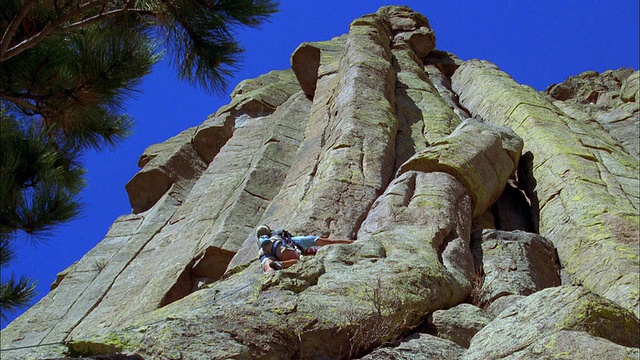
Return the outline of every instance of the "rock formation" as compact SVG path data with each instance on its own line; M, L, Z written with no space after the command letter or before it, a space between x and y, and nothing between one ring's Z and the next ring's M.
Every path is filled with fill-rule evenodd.
M58 277L49 294L2 331L2 359L73 357L124 354L132 358L165 359L293 359L380 359L538 357L631 358L639 356L638 121L638 71L624 69L602 73L586 72L541 92L518 84L489 61L463 61L435 47L435 36L426 18L405 7L386 7L353 21L347 34L324 42L304 43L291 56L292 68L243 81L232 93L230 102L200 124L146 150L139 160L141 170L126 186L133 212L116 220L103 241ZM295 233L355 239L354 244L326 246L289 269L264 274L259 267L254 229L263 223Z

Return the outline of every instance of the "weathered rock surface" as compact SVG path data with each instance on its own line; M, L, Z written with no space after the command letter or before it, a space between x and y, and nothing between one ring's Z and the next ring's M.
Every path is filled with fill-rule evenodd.
M545 92L551 96L553 104L573 118L587 122L596 121L614 137L617 143L628 153L638 158L640 154L640 121L639 76L640 72L629 69L608 70L602 74L592 71L587 71L579 75L570 77L562 83L549 86Z
M431 321L429 325L429 332L438 337L452 341L465 348L469 348L470 342L477 332L490 323L493 319L488 313L473 305L464 303L447 310L438 310L433 313Z
M506 295L500 297L496 299L490 304L485 309L487 313L493 317L497 317L503 310L525 297L524 295Z
M621 358L637 356L640 337L638 318L625 309L614 303L581 287L569 286L563 286L546 289L531 295L517 302L500 313L497 318L477 333L472 340L469 348L465 355L464 359L511 358L518 359L541 358L611 358L603 355L609 354ZM580 346L583 341L585 346Z
M517 83L494 65L486 61L472 60L461 65L452 78L452 87L460 96L461 104L487 121L510 127L524 140L524 161L521 181L525 183L526 191L538 213L539 233L554 243L565 271L578 284L582 284L595 292L621 304L638 315L639 311L640 245L638 234L639 188L638 183L640 169L637 157L619 146L613 136L596 121L577 120L552 104L545 96Z
M471 247L479 283L474 295L477 302L481 304L489 304L500 297L510 295L528 295L548 287L559 286L561 282L559 261L555 253L555 249L549 241L539 235L517 231L509 232L487 229L473 234Z
M125 185L134 214L143 212L151 208L174 185L187 191L206 169L207 164L198 154L190 142L195 133L196 128L191 128L162 143L150 146L139 159L138 166L142 169Z
M50 293L2 332L2 359L128 354L151 359L226 359L451 358L601 357L638 356L638 146L624 129L637 125L638 73L629 70L583 75L541 93L517 84L492 64L476 60L463 62L452 54L435 48L435 36L426 18L405 7L386 7L353 21L347 34L327 41L302 44L291 56L292 70L275 71L237 85L228 104L207 118L203 123L145 151L140 161L141 171L126 185L134 213L118 218L103 241L59 276ZM351 244L327 246L288 269L263 275L257 259L254 228L264 223L296 233L358 240ZM431 318L439 334L457 342L415 332ZM465 309L481 320L460 322ZM560 279L585 286L560 286ZM442 314L456 314L452 320L442 321Z
M420 360L443 359L449 359L453 360L462 358L466 349L449 340L436 337L431 335L418 333L403 339L399 345L391 347L383 347L375 350L371 353L361 358L361 360Z

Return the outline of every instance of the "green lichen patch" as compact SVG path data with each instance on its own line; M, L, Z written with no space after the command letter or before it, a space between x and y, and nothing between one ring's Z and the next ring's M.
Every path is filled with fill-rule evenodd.
M141 344L140 333L136 331L111 332L105 335L82 339L74 340L70 341L67 345L70 355L76 357L80 357L104 355L116 354L124 352L131 352L141 348Z

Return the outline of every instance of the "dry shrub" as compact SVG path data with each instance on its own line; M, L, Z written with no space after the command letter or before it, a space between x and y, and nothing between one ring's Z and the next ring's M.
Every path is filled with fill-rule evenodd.
M483 266L480 266L476 271L471 281L471 291L465 302L469 303L483 309L488 305L488 302L482 298L482 289L484 285L485 275L484 271Z
M366 297L372 308L364 311L355 307L347 309L343 312L343 329L349 333L350 346L347 358L352 359L376 347L397 343L411 327L409 324L411 312L403 311L403 299L379 278L376 283L365 290Z

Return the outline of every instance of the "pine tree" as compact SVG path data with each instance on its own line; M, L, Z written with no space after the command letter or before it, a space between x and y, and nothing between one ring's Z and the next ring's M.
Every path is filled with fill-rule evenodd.
M4 265L13 257L10 246L20 232L42 238L56 226L77 216L82 209L77 196L84 185L83 170L78 157L86 150L113 146L129 134L133 124L132 119L124 113L123 103L163 54L169 55L180 78L209 92L220 92L228 86L226 78L236 69L242 50L233 37L233 30L240 26L258 26L277 10L277 2L268 0L18 0L4 0L0 9L0 203L0 266ZM28 302L34 292L33 283L27 278L0 282L0 303L4 309L2 314Z
M225 77L234 70L242 50L233 36L234 29L241 26L257 27L277 10L277 2L272 0L89 0L82 2L75 0L3 0L0 22L1 37L0 42L0 63L39 45L44 39L61 34L68 34L106 20L138 27L143 26L154 30L155 37L170 54L181 78L211 91L224 90L227 83Z
M14 257L11 244L19 231L41 238L57 225L77 216L82 206L75 198L84 183L82 176L85 172L77 163L77 153L71 148L58 148L52 147L49 139L37 130L34 124L26 126L1 110L0 118L0 267L6 266ZM13 274L8 280L4 278L0 282L0 314L5 320L8 314L28 304L35 294L35 283L27 277L21 276L18 281Z
M14 312L17 308L26 306L35 294L35 283L30 279L22 276L18 281L13 274L8 281L0 283L0 316L6 321L9 313ZM9 246L8 241L0 241L0 265L7 264L14 256L14 255Z

